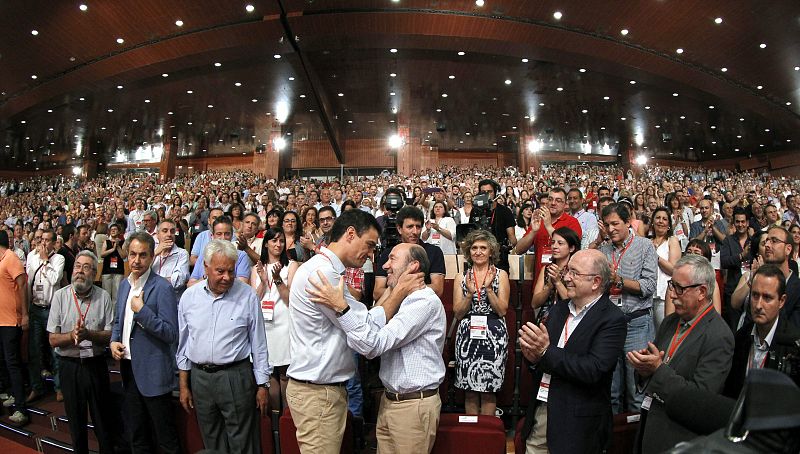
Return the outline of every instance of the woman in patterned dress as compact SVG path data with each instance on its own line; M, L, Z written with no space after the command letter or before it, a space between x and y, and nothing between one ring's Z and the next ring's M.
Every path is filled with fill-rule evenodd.
M460 320L456 337L456 387L465 390L465 414L496 415L496 393L502 387L508 351L509 337L504 317L508 308L509 296L509 279L506 272L495 267L499 260L500 246L492 234L483 230L474 230L463 240L462 251L469 267L464 276L459 274L454 286L453 305L455 314Z

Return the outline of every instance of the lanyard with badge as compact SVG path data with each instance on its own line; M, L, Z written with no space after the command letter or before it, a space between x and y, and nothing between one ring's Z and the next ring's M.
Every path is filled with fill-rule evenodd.
M615 259L614 253L613 249L611 254L612 258L612 272L616 274L620 265L624 255L633 242L633 236L629 231L629 241L619 253L618 257ZM618 307L622 308L622 289L615 286L612 286L610 290L610 298L613 304Z
M551 379L551 374L547 373L543 373L539 388L537 394L537 400L547 403L548 401L549 390ZM563 331L563 338L559 344L559 348L564 348L568 342L569 336L569 322L573 314L569 313L566 320Z
M269 272L267 272L267 276L265 282L267 289L265 293L265 298L261 302L261 307L263 315L265 321L273 322L274 316L275 302L273 298L271 298L271 291L274 281L269 280L269 275L273 268L271 267Z
M484 340L488 339L488 317L485 315L470 315L469 330L470 339L477 340ZM482 290L486 284L486 280L491 270L491 266L487 270L483 278L482 285L478 287L477 275L474 269L472 271L472 276L477 295L477 300L478 302L482 301L483 294Z
M74 302L78 316L78 320L81 326L85 327L85 321L89 311L92 303L91 300L88 302L87 307L85 311L81 311L80 307L81 303L78 298L76 293L73 287L72 291ZM84 358L93 357L92 342L87 339L82 341L78 344L80 357Z

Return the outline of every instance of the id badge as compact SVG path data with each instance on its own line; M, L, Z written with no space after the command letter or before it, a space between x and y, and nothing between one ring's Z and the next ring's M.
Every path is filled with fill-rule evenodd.
M34 287L34 293L35 299L39 300L40 301L44 300L44 288L43 284L36 284Z
M613 304L621 309L622 307L622 290L615 287L612 287L609 292L610 293L609 295L610 299Z
M552 250L550 246L549 245L542 248L542 252L540 264L548 264L552 263Z
M475 315L470 317L470 339L483 340L488 339L488 325L487 316L479 316Z
M442 235L438 232L436 232L431 235L433 240L440 240L441 236Z
M653 400L652 396L646 395L643 400L641 406L642 410L647 410L649 411L652 404Z
M711 259L711 263L712 267L716 270L721 270L721 256L720 252L716 248L716 244L713 242L708 244L711 250L712 255Z
M84 340L79 343L79 350L80 358L88 358L93 357L92 342L89 340Z
M274 313L275 301L270 301L264 300L266 301L262 301L261 305L263 316L265 321L273 321L274 317Z
M547 373L544 373L541 380L539 388L537 394L537 400L547 403L548 401L549 388L551 377L551 375Z
M117 269L118 267L118 258L116 257L111 257L109 265L110 270L111 269Z

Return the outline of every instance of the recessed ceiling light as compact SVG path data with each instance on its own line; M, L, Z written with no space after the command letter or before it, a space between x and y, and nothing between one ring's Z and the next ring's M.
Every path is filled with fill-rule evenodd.
M394 92L390 92L389 95L391 96L395 96L396 93Z
M248 13L252 13L255 9L255 7L251 4L247 4L245 8Z
M738 121L743 122L745 119L743 117L738 119L740 120Z
M509 79L507 79L504 81L505 85L511 85L512 81Z
M583 109L581 112L584 114L588 113L588 110L587 109Z
M628 35L629 31L628 29L623 29L619 32L624 36Z
M713 129L716 129L716 126L713 125L709 128Z
M34 30L31 31L31 33L33 36L37 36L39 33L38 31L34 29Z
M672 94L673 97L677 97L680 95L676 92Z
M240 87L242 85L241 82L235 82L235 84L234 84L236 87Z
M683 48L678 48L677 50L676 48L676 53L681 54L684 52Z
M717 24L721 24L723 21L724 20L720 17L716 17L718 18L715 18L714 22Z
M162 73L162 77L166 78L167 77L170 75L167 73Z
M112 112L115 110L111 109L107 109L107 112L111 113Z
M449 96L448 95L447 93L442 93L441 97L445 98Z
M117 85L117 87L115 88L119 89L123 89L123 85Z
M193 90L187 90L186 93L189 94L193 94Z
M289 77L288 79L289 81L293 81L296 79L293 77Z
M216 67L220 67L223 65L219 62L215 62L214 65Z
M770 132L770 129L768 128L763 131L767 132Z
M173 115L174 114L171 110L170 112L169 110L168 115Z
M709 109L713 109L716 107L713 105L709 105L708 107Z
M342 97L344 96L344 93L341 92L337 94L337 96Z
M581 68L580 67L579 72L584 73L586 72L586 69L585 68Z
M603 99L607 101L608 100L611 98L608 96L604 96Z
M739 139L740 139L743 137L740 135L735 136Z
M796 71L800 71L800 66L795 66L794 69Z
M626 117L620 117L620 120L625 121L626 119Z
M758 85L756 88L759 90L763 89L763 86L762 85Z
M436 109L436 112L440 112L443 111L439 108L440 109Z
M276 59L280 59L281 57L281 55L279 54L275 54L272 56Z
M36 79L39 77L35 75L32 75L31 78L35 80Z
M563 91L563 87L557 87L556 90L560 92Z
M207 105L207 108L211 108L215 107L211 104Z
M256 103L258 100L254 98L255 99L251 99L251 102Z
M560 11L556 11L553 13L553 17L557 20L558 20L562 19L563 15Z
M389 73L390 77L394 78L398 75L395 73L390 73L390 75Z
M304 98L307 96L304 94L300 94L299 96L300 98Z
M529 59L527 58L523 58L520 60L524 63L528 63L529 61Z
M722 67L724 68L721 68L722 73L723 72L727 72L728 69L726 67Z
M766 43L762 43L758 46L762 49L765 49L767 47Z
M683 120L684 118L685 120L685 116L681 115L679 118Z
M54 111L52 109L48 109L47 111L48 113L52 113Z
M455 76L453 75L449 75L448 78L452 80L453 79L455 79Z
M648 106L643 107L647 110L648 110L652 107Z
M541 102L540 101L539 106L543 106L541 107L545 106L545 103Z
M176 20L175 25L179 27L181 27L185 24L184 23L183 21L179 19L180 20Z
M122 44L124 43L124 39L122 38L117 38L116 41L118 44Z
M457 54L457 55L462 56L466 55L465 54L465 52L463 51L459 51Z
M788 106L789 106L793 103L789 102L784 103Z
M80 4L79 7L80 10L85 12L86 11L88 10L88 6L85 4Z
M135 122L138 122L138 119L134 119L131 121Z
M389 51L392 53L397 53L398 51L399 50L395 48L391 48Z
M145 99L144 102L146 103L150 103L150 100L149 99Z
M476 6L481 7L483 7L485 3L484 0L476 0L475 2Z

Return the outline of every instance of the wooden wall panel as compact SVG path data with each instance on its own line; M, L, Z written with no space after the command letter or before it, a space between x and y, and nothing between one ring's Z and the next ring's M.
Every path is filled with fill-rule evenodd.
M345 167L379 167L389 169L394 169L395 163L393 154L389 154L390 150L385 139L354 139L345 141L344 147Z
M292 148L292 156L291 169L314 168L338 168L339 164L336 158L332 148L327 140L311 140L307 141L294 141Z
M795 166L800 166L800 150L792 150L781 155L770 158L770 169L782 169Z
M244 169L249 170L254 169L253 154L246 155L226 156L201 157L193 158L180 158L176 159L176 166L181 166L182 168L177 170L177 174L185 173L189 167L192 167L191 172L200 172L208 170L228 170L232 171Z

